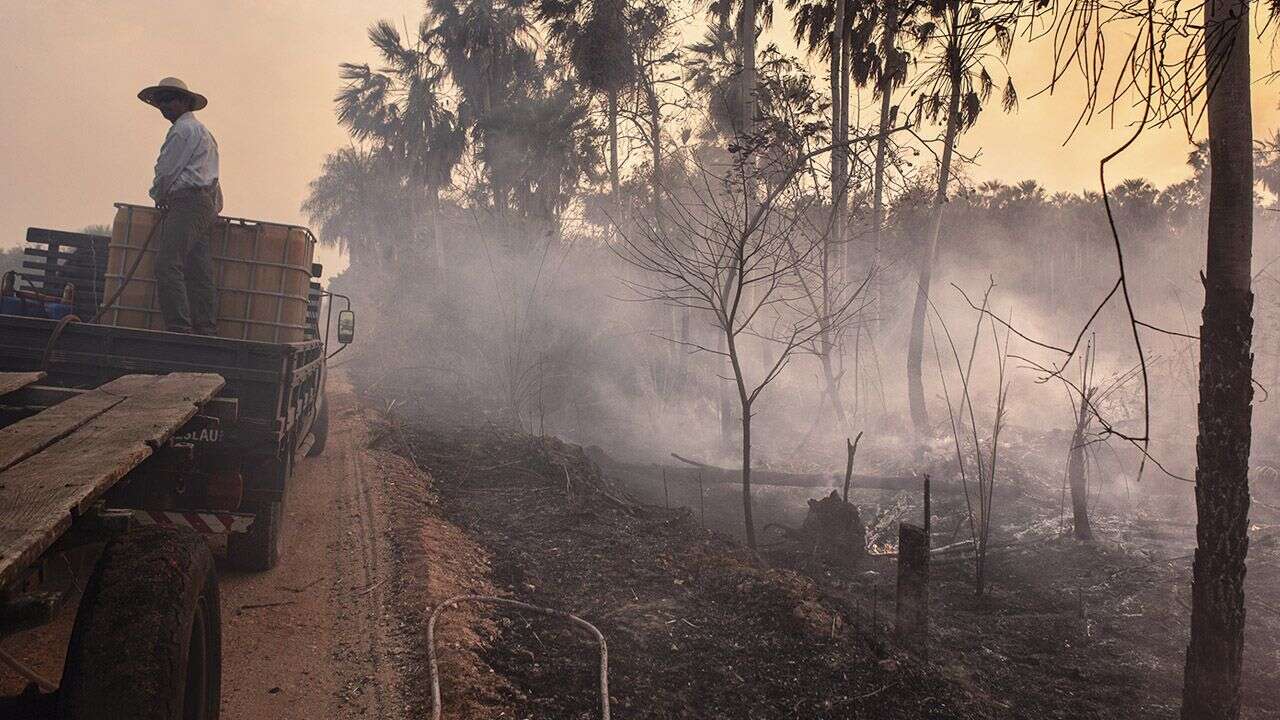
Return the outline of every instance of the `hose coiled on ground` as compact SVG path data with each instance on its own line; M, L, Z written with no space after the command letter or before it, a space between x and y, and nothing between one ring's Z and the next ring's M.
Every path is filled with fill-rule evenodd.
M439 673L434 644L434 628L437 620L444 610L464 602L474 602L504 605L551 617L565 619L588 631L595 637L600 649L600 680L601 714L602 720L610 720L610 710L608 686L608 655L605 637L595 626L579 617L568 612L533 605L515 600L490 596L472 595L458 595L445 600L435 607L430 617L427 627L427 648L431 682L432 704L432 720L442 720L442 708Z

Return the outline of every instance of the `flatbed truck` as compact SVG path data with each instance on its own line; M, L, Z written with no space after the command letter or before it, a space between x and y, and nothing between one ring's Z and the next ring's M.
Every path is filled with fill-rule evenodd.
M75 294L74 314L57 319L0 313L0 639L53 620L68 601L79 601L61 681L37 677L22 695L0 698L0 717L216 719L220 684L220 632L215 554L234 567L260 572L277 564L284 530L284 507L297 457L323 451L329 426L324 392L328 359L351 342L355 319L345 296L329 296L313 281L306 337L302 342L269 343L100 325L78 319L95 316L102 281L104 237L31 229L23 278L33 293L49 296L73 276L93 289ZM333 297L346 301L337 318L337 341L330 350ZM31 674L0 647L0 661Z

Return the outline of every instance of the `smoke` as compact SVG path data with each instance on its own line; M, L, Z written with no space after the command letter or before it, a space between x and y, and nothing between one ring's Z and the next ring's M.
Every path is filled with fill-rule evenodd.
M754 465L798 472L837 472L844 466L845 438L866 431L859 470L884 474L934 472L952 480L959 468L929 441L953 442L960 418L983 430L972 452L993 434L1001 396L1005 445L1018 450L1020 472L1052 488L1061 477L1082 390L1103 392L1089 436L1094 475L1111 495L1137 486L1142 467L1142 493L1167 493L1190 507L1198 384L1197 309L1206 220L1203 176L1160 189L1143 180L1122 181L1111 191L1112 218L1096 193L1049 195L1033 181L962 185L945 207L926 330L923 378L931 425L920 435L908 420L905 359L920 243L930 222L929 177L907 172L878 242L866 228L868 198L853 195L847 245L833 252L847 263L833 278L847 284L870 273L866 307L840 338L833 357L842 414L829 402L826 370L815 355L796 353L752 407ZM459 185L434 204L419 201L419 187L379 168L379 154L347 151L351 162L329 164L309 203L351 252L351 267L333 284L359 301L365 332L354 359L379 391L417 402L424 388L447 386L476 398L481 417L532 433L554 435L628 459L665 463L672 453L731 468L740 462L739 412L729 366L716 352L720 324L705 310L670 305L636 290L656 281L619 252L625 241L651 240L638 231L655 191L639 173L622 185L621 197L577 187L550 217L487 199L482 168L463 163ZM1280 376L1280 307L1262 290L1256 312L1260 398L1254 426L1266 433L1280 420L1264 390ZM797 234L819 227L830 214L818 167L790 195ZM743 334L740 361L747 376L766 375L777 348L758 326ZM1279 256L1273 213L1259 212L1259 287L1274 285L1269 262ZM677 166L673 152L659 174L674 199L698 194L697 174ZM1114 291L1120 271L1112 230L1113 220L1123 249L1128 298ZM1141 356L1135 343L1125 300L1140 321ZM714 155L714 139L692 154ZM781 175L760 170L765 185ZM986 297L988 317L974 309Z
M716 335L709 318L638 299L623 286L638 273L608 247L618 240L611 227L581 223L556 233L509 225L454 205L441 227L442 254L428 241L358 255L334 286L357 295L362 311L361 363L387 387L439 382L460 383L484 399L492 415L535 433L555 434L632 458L663 459L672 451L730 465L737 452L721 438L717 395L728 373L718 358L672 342L686 321L690 335L709 345ZM926 347L925 383L933 421L948 435L940 372L956 374L950 342L967 362L979 316L973 308L991 281L990 310L1020 333L1050 345L1068 349L1117 276L1115 253L1097 200L1072 210L1088 223L1061 224L1064 201L1039 203L1019 214L984 199L960 197L948 207ZM779 380L762 395L756 440L762 464L820 462L838 469L847 432L867 429L868 462L887 462L908 435L904 402L905 314L913 289L911 216L926 209L899 207L877 285L879 295L866 323L844 340L842 393L853 415L852 428L839 428L825 403L815 358L798 354ZM1121 223L1121 233L1135 313L1146 323L1190 336L1196 334L1202 214L1191 214L1182 225ZM993 412L998 354L993 338L1010 343L1008 423L1028 433L1070 429L1073 416L1071 392L1021 358L1050 368L1066 358L986 323L976 337L969 390L980 415ZM1146 329L1141 332L1150 380L1152 454L1173 474L1188 477L1192 471L1197 368L1195 340ZM1063 375L1078 384L1084 348L1091 347L1096 363L1090 381L1103 386L1124 378L1106 406L1107 420L1124 433L1141 434L1143 402L1136 351L1121 297L1111 299L1081 338L1079 354ZM1259 381L1275 376L1275 308L1264 300L1258 307ZM1274 403L1260 402L1257 417L1261 428L1275 425ZM1132 449L1114 438L1111 443L1133 473ZM757 365L767 348L762 342L743 354ZM1260 252L1260 266L1277 255L1271 241Z

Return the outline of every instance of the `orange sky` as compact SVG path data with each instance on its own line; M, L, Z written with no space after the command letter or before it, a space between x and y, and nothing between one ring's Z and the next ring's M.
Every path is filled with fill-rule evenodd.
M60 0L56 2L0 1L4 6L0 33L0 197L0 245L22 241L28 225L75 229L91 223L109 223L115 201L146 203L152 165L169 124L157 112L135 99L138 89L174 74L211 99L200 116L219 140L226 215L304 223L299 207L326 154L348 141L331 113L340 61L368 59L366 29L374 18L406 16L412 26L421 15L421 0L218 0ZM334 252L321 251L328 270L342 263Z
M152 163L168 125L158 113L135 100L136 91L166 75L177 75L211 99L201 116L219 139L227 215L304 223L299 206L326 153L348 141L331 114L339 62L372 60L365 36L367 26L377 18L405 18L413 28L421 16L421 0L259 0L142 0L31 2L0 0L4 5L0 37L0 223L0 246L22 242L27 225L72 229L110 221L115 201L145 202ZM1119 142L1124 132L1096 122L1064 147L1060 146L1079 108L1078 95L1065 92L1024 102L1016 115L988 111L962 142L962 151L983 150L973 177L1013 181L1033 177L1052 190L1096 189L1097 159ZM1160 185L1186 177L1187 142L1178 130L1156 131L1115 164L1114 179L1142 174ZM1048 76L1045 46L1019 46L1010 64L1024 97ZM1259 84L1255 94L1255 129L1260 136L1277 126L1277 87ZM1272 67L1269 54L1258 49L1254 59L1258 77ZM333 271L343 263L332 251L324 251L321 260ZM787 33L774 30L770 38L785 38Z

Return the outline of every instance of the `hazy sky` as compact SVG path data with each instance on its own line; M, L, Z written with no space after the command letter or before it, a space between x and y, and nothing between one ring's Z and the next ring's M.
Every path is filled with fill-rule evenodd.
M366 38L367 25L379 18L405 19L414 28L422 14L420 0L219 0L44 0L0 0L0 221L0 247L22 242L26 226L76 229L90 223L110 223L114 201L146 202L152 164L168 125L158 112L135 99L138 89L174 74L211 99L201 117L219 139L227 215L305 224L299 207L326 154L348 141L332 117L339 62L373 60ZM1013 181L1034 177L1051 190L1097 189L1097 160L1122 140L1123 131L1098 122L1061 147L1079 108L1078 94L1063 92L1025 101L1016 115L989 110L962 142L964 152L982 151L974 177ZM1187 142L1179 130L1156 131L1115 164L1114 178L1142 175L1161 185L1186 177ZM1019 46L1010 64L1024 97L1047 78L1046 46ZM1256 87L1255 128L1259 136L1277 127L1277 90L1271 83ZM1255 50L1255 77L1272 67L1269 54ZM331 251L321 258L332 272L342 263Z
M217 0L0 0L0 200L0 245L23 241L28 226L76 229L90 223L110 223L116 202L146 203L153 162L169 125L157 111L135 99L139 89L175 74L211 100L199 115L218 138L226 215L304 224L299 207L326 154L348 141L335 123L332 108L339 62L370 58L365 30L374 18L407 16L412 26L423 7L418 0ZM326 251L321 260L332 271L339 258Z

